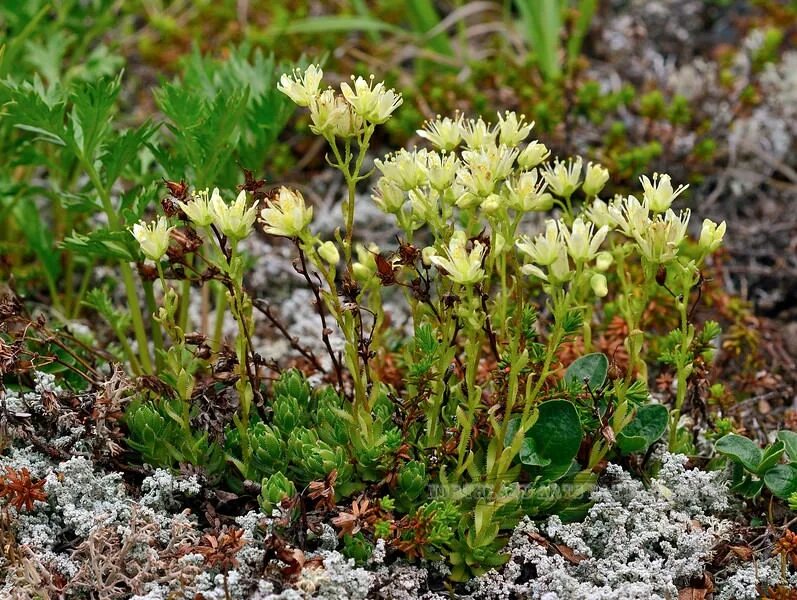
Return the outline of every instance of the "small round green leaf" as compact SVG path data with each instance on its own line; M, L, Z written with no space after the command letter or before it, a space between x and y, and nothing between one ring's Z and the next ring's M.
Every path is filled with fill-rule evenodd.
M776 496L785 499L789 497L792 493L797 492L797 467L790 464L780 464L775 466L764 474L764 482L768 489Z
M576 407L570 401L557 399L541 403L538 409L538 417L533 427L527 432L524 447L526 451L526 461L521 455L521 462L530 466L543 467L540 474L543 479L554 480L563 476L568 470L580 447L583 435L582 427ZM546 460L549 464L541 464Z
M597 390L605 383L608 371L609 363L608 359L604 353L590 353L579 358L570 365L566 371L564 378L568 384L575 384L582 385L586 382L591 390Z
M786 452L791 462L797 462L797 433L787 430L780 430L777 435L778 439L784 443Z
M742 436L730 433L724 436L717 441L715 447L718 452L727 456L740 463L750 471L756 472L762 460L763 456L761 449L751 440Z
M661 404L650 404L639 407L634 418L617 436L617 443L622 452L629 453L645 451L663 435L666 429L669 414L667 409Z

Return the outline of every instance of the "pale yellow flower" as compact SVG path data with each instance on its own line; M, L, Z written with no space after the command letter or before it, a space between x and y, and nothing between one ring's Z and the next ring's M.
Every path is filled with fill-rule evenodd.
M313 208L306 206L303 196L299 191L295 191L283 186L278 192L276 201L269 201L260 214L261 221L265 226L265 232L274 235L293 238L303 233L312 220Z
M596 196L603 188L609 179L609 172L605 167L590 162L588 163L582 188L584 192L587 196Z
M702 250L708 254L714 252L721 244L726 231L726 225L725 220L718 225L709 219L704 219L699 240L699 245Z
M246 192L242 189L231 205L227 205L219 194L214 194L210 200L210 208L215 226L226 236L234 240L241 240L247 237L251 231L257 215L257 201L252 207L247 208Z
M463 119L462 115L458 115L453 119L449 117L442 118L438 115L437 119L433 121L425 123L424 128L415 132L421 137L426 139L439 149L446 151L450 151L456 148L460 143L462 139L462 123Z
M394 89L387 89L384 83L380 82L374 85L374 78L372 74L368 81L361 77L356 78L352 76L353 88L345 82L341 84L341 90L345 99L352 107L355 113L364 119L375 124L380 124L386 122L392 114L403 102L401 95L396 93Z
M670 176L665 174L661 175L654 173L652 182L644 175L640 178L644 191L644 197L651 211L655 213L662 213L668 210L675 199L688 188L688 185L681 185L675 190L673 190Z
M192 201L186 203L178 200L178 204L182 210L197 227L208 227L213 221L213 215L210 209L210 204L209 191L206 189L193 194ZM219 195L219 189L215 187L211 195L215 196Z
M142 252L146 257L156 262L160 261L168 249L170 238L170 234L174 227L169 227L167 219L159 216L157 220L148 224L143 222L134 224L132 228L132 234L139 244Z
M310 64L303 73L297 68L290 77L287 73L282 75L278 84L277 89L291 98L294 103L300 106L305 107L309 106L312 100L317 96L319 87L323 76L323 72L319 66Z
M569 198L579 186L582 167L582 159L578 157L565 162L557 160L552 164L546 164L542 173L546 181L551 192L558 196L565 198Z
M590 260L596 256L600 246L605 239L608 232L608 227L604 226L594 231L594 223L585 223L580 217L576 217L570 229L560 222L560 233L567 246L569 255L577 262Z
M467 241L464 232L458 231L452 237L447 248L444 249L446 256L433 255L429 257L432 263L446 272L448 277L457 283L465 285L474 284L482 280L485 274L482 264L486 251L486 247L478 241L473 242L472 250L468 251L466 247Z
M508 111L502 116L499 111L498 116L499 143L511 147L515 147L525 139L529 134L534 126L534 122L528 123L525 122L525 115L521 114L519 119L515 112Z

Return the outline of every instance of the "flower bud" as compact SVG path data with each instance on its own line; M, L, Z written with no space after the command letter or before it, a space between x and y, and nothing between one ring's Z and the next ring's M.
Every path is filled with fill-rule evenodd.
M428 267L432 266L432 257L437 254L437 250L432 246L429 246L422 249L422 260L424 265Z
M584 181L582 187L584 193L588 196L595 196L602 190L609 178L609 173L607 169L598 164L588 163Z
M590 279L590 285L592 289L596 296L601 297L605 297L608 293L607 281L605 276L601 273L594 273Z
M613 262L613 257L611 253L607 251L602 251L597 254L595 261L595 265L597 270L601 272L607 271Z
M320 245L317 251L320 257L333 267L338 264L340 260L340 254L335 244L331 241L326 241Z
M721 245L726 229L726 223L724 221L718 225L709 219L704 219L699 240L699 247L707 254L714 252Z
M501 199L499 195L494 193L489 195L486 199L482 201L481 206L482 211L489 215L496 213L501 207Z

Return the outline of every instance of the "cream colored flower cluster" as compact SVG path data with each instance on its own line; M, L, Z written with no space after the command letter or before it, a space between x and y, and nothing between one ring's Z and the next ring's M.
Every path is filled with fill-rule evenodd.
M199 228L214 226L220 233L235 242L245 239L251 232L256 218L257 202L249 208L245 191L241 191L233 202L229 204L223 200L217 187L211 192L204 190L194 193L188 202L179 201L178 205L192 223ZM156 221L149 224L143 222L134 224L131 230L134 237L138 242L145 257L156 262L160 261L168 250L170 235L174 227L170 227L167 218L159 216Z
M490 124L481 119L466 119L461 115L436 119L417 132L419 136L429 141L435 149L402 150L374 163L382 174L372 198L383 211L396 215L402 225L411 230L427 225L433 228L442 226L451 216L455 208L477 210L488 218L503 219L509 210L519 213L550 210L559 199L566 200L580 187L588 197L596 196L609 179L608 170L591 162L585 168L580 158L565 162L557 160L548 165L550 151L539 141L525 142L535 124L512 112L498 114L498 123Z
M426 254L457 283L473 283L484 278L483 261L486 249L471 241L467 247L460 232L451 236L451 224L486 220L493 235L493 253L516 237L515 230L523 213L548 211L559 206L563 218L547 222L545 232L533 238L520 237L515 245L530 261L523 272L552 284L562 285L577 272L588 274L593 291L600 296L607 294L605 272L612 263L612 254L600 248L611 232L616 231L630 239L644 259L658 265L674 260L686 235L690 211L675 212L669 207L688 187L674 189L669 175L642 176L642 202L634 196L618 197L608 203L598 197L611 176L605 167L576 158L549 160L551 152L537 140L526 142L534 125L523 117L507 111L494 124L457 115L428 122L418 135L432 144L432 149L401 150L375 163L382 175L375 188L373 200L384 212L393 214L408 235L422 227L429 227L438 243ZM719 246L726 226L705 220L699 244L707 255ZM572 200L577 193L584 206L580 213L574 209Z
M367 124L383 124L402 103L402 97L392 89L388 89L383 82L374 83L373 74L368 80L362 77L352 78L352 84L341 83L341 94L331 88L321 91L320 86L324 72L316 65L311 65L302 72L298 69L291 74L283 74L277 87L299 106L308 108L310 112L312 131L328 139L337 138L353 138L363 133Z
M674 200L685 190L687 186L680 186L674 190L668 175L655 174L652 181L644 175L640 179L643 189L643 196L641 201L632 195L625 197L617 196L608 203L597 198L584 210L584 215L594 224L617 231L635 242L640 255L650 263L665 264L677 258L679 248L686 237L691 210L686 209L677 213L670 208ZM718 248L724 236L726 226L724 222L718 225L710 220L705 218L699 241L699 245L704 254L709 254Z

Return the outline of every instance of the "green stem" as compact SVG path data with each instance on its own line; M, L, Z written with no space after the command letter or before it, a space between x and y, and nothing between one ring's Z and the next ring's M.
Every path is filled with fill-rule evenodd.
M226 291L223 286L217 282L216 295L216 300L215 304L216 308L216 318L213 335L211 342L211 347L214 353L220 349L222 344L224 320L227 304Z
M162 352L164 347L162 331L159 322L158 324L153 318L151 324L153 336L153 341L155 349L155 359L156 369L160 372L163 368ZM152 318L156 313L157 309L152 281L143 281L148 312Z
M128 303L135 335L139 348L140 363L145 373L151 374L153 370L148 349L148 340L143 320L141 307L139 302L132 269L129 264L123 260L119 263L123 282L125 287ZM111 227L113 231L121 231L121 224L112 204L108 190L104 187L96 170L88 159L79 153L80 159L91 181L99 195ZM119 332L121 338L125 332Z

